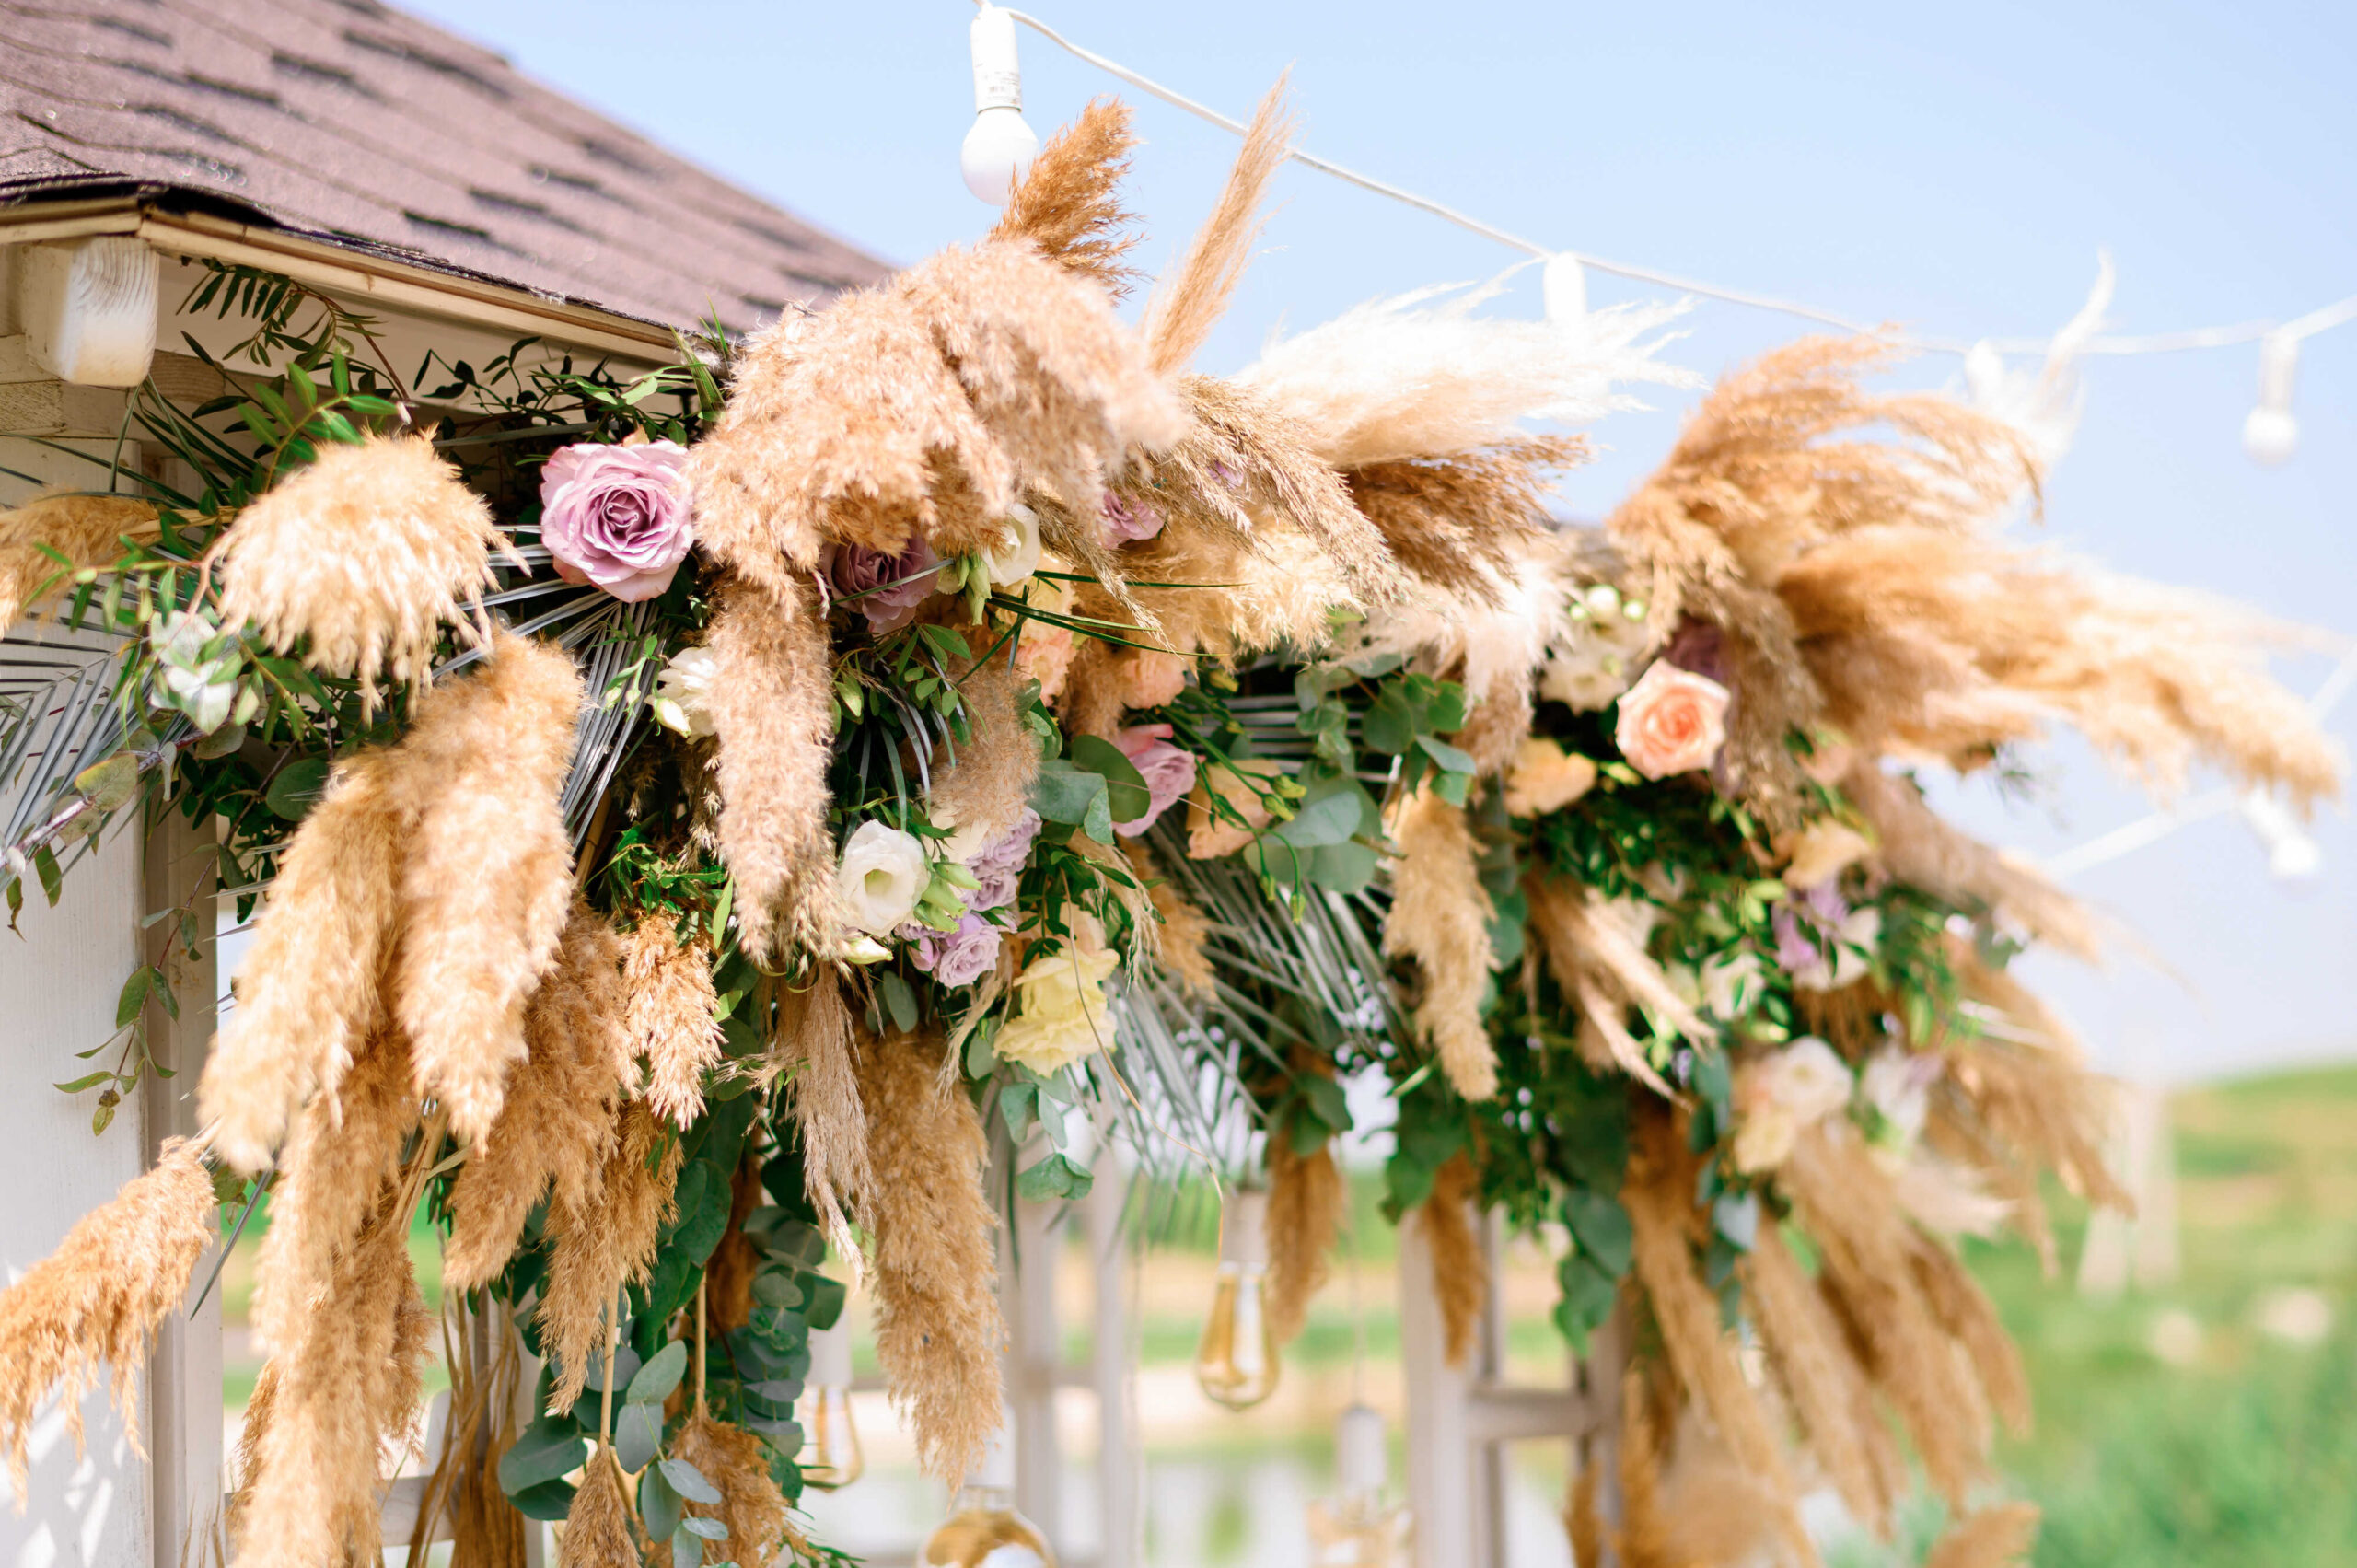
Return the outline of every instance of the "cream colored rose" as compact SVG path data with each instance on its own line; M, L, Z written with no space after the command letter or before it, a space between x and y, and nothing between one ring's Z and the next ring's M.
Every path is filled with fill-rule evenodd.
M1791 889L1805 889L1829 883L1872 851L1872 842L1855 829L1830 818L1817 820L1795 838L1782 880Z
M1115 955L1099 947L1068 946L1030 962L1014 980L1020 1010L1000 1031L993 1045L997 1055L1044 1075L1052 1074L1111 1044L1109 1007L1102 988L1118 963Z
M1255 830L1267 827L1271 816L1261 797L1262 787L1250 784L1243 774L1264 780L1283 774L1283 766L1271 759L1244 758L1228 764L1214 763L1205 766L1196 786L1188 798L1189 858L1206 859L1232 854L1252 842ZM1213 791L1238 813L1251 825L1248 829L1213 816L1210 802Z
M908 918L930 883L931 872L923 845L914 836L871 819L855 830L844 845L838 873L838 896L847 920L854 928L877 936L889 932Z
M1789 1156L1798 1135L1849 1105L1853 1083L1845 1062L1821 1040L1804 1036L1781 1050L1747 1063L1737 1072L1733 1091L1736 1129L1732 1153L1738 1170L1756 1173L1777 1167Z
M1522 739L1506 774L1504 800L1509 816L1536 818L1559 809L1577 800L1593 786L1597 773L1594 761L1580 753L1568 753L1553 740L1528 735Z
M1731 695L1725 688L1705 677L1656 660L1620 700L1615 741L1629 763L1646 778L1657 780L1711 766L1724 740L1724 717Z
M1010 587L1030 577L1041 563L1042 549L1036 513L1019 503L1013 505L1004 522L1001 546L984 552L989 582L993 587Z

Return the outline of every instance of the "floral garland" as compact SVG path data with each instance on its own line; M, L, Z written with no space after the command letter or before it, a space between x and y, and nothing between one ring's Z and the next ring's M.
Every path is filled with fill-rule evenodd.
M1013 1186L1034 1202L1089 1190L1067 1125L1083 1108L1147 1158L1213 1157L1270 1181L1280 1322L1295 1323L1333 1240L1341 1074L1379 1071L1399 1106L1388 1204L1427 1230L1453 1354L1469 1343L1483 1289L1472 1207L1562 1238L1560 1326L1578 1348L1617 1311L1631 1318L1619 1550L1631 1562L1686 1561L1732 1508L1768 1553L1807 1562L1794 1479L1813 1467L1886 1530L1907 1474L1891 1416L1968 1531L1995 1413L2026 1412L2018 1365L1951 1242L2009 1223L2042 1244L2041 1171L2105 1198L2098 1088L2005 964L2026 941L2087 947L2088 923L2055 889L1938 822L1898 766L1990 767L2059 720L2164 785L2197 758L2310 801L2339 787L2331 751L2253 660L2244 625L2007 543L1999 526L2037 475L2018 436L1945 400L1863 392L1880 344L1801 343L1721 384L1662 468L1597 531L1551 522L1546 480L1581 449L1520 424L1608 414L1625 381L1685 379L1652 360L1644 312L1514 324L1416 296L1361 308L1224 382L1185 370L1235 280L1284 128L1266 106L1220 209L1133 331L1119 322L1125 111L1100 104L1048 146L989 239L738 344L713 336L629 383L524 345L416 397L367 353L367 322L280 279L223 268L189 302L255 319L253 389L188 412L143 393L140 425L203 478L198 494L52 497L0 519L0 620L32 603L122 634L111 754L42 790L40 820L7 847L12 914L112 817L140 807L218 824L216 878L261 924L199 1094L207 1125L0 1299L0 1429L19 1475L38 1401L136 1358L189 1283L216 1189L242 1211L274 1191L257 1304L277 1350L248 1427L238 1562L373 1551L377 1451L412 1413L425 1318L400 1238L420 1202L444 1237L446 1283L524 1314L541 1414L491 1445L500 1505L572 1524L584 1562L776 1551L830 1557L798 1528L794 1399L853 1272L876 1295L878 1357L935 1474L962 1475L999 1422L991 1132L1032 1153ZM133 1021L163 973L131 981L100 1116L153 1064ZM1724 1324L1740 1318L1766 1355L1773 1398L1740 1371ZM1572 1517L1586 1561L1604 1528L1588 1491ZM417 402L442 410L431 445L395 430ZM1744 1484L1714 1511L1695 1501L1730 1464Z

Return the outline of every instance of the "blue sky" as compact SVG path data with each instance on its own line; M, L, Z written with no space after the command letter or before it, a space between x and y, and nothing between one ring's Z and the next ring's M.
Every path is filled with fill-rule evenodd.
M1543 241L1956 338L2046 333L2077 308L2107 248L2120 270L2111 323L2124 332L2291 317L2357 289L2357 6L2247 4L1610 6L1465 0L1446 6L1197 0L1186 6L1033 0L1029 9L1082 44L1238 115L1289 65L1306 146ZM408 6L507 53L524 69L895 262L979 233L993 216L959 183L956 146L971 119L964 0L882 0L825 6L689 0L657 7L600 0L430 0ZM2237 446L2257 378L2252 348L2095 363L2079 444L2050 484L2047 535L2124 569L2246 598L2281 615L2356 635L2357 328L2309 343L2301 361L2301 454L2283 470L2256 469ZM2357 1047L2357 835L2338 813L2321 824L2327 875L2299 894L2270 883L2253 837L2230 817L2195 827L2076 884L2136 935L2099 976L2049 963L2038 973L2107 1062L2176 1077ZM1277 325L1308 326L1366 296L1492 273L1516 257L1434 219L1295 167L1280 175L1265 246L1203 367L1235 369ZM1133 93L1142 134L1132 203L1149 219L1148 266L1173 254L1203 212L1235 148L1225 134ZM2048 854L2138 815L2142 801L2067 743L2049 753L2046 798L2025 809L1968 785L1953 805L1991 837ZM1674 436L1678 398L1615 418L1594 432L1608 451L1563 487L1569 510L1596 516L1646 470ZM1706 303L1667 357L1712 374L1805 329L1791 319ZM1026 114L1042 133L1115 83L1025 31ZM1955 361L1926 358L1900 374L1919 385L1952 379ZM1660 295L1592 275L1592 302ZM1535 271L1499 308L1537 312ZM2325 673L2314 660L2286 670L2305 689ZM2334 725L2357 736L2357 702Z

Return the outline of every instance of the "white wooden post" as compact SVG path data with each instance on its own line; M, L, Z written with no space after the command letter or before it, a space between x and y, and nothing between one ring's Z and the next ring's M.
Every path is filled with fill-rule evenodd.
M1086 1201L1086 1218L1095 1283L1094 1329L1089 1378L1098 1401L1099 1568L1144 1568L1143 1458L1136 1441L1134 1344L1129 1275L1131 1254L1124 1223L1132 1175L1112 1144L1100 1135L1095 1165L1095 1183Z
M1062 1369L1062 1345L1054 1295L1059 1233L1053 1226L1057 1206L1016 1199L1012 1229L1002 1233L1001 1274L1002 1307L1009 1330L1005 1380L1016 1467L1016 1508L1057 1543L1067 1538L1061 1504L1062 1458L1056 1427L1055 1400ZM1019 1168L1023 1159L1016 1154L1013 1167Z

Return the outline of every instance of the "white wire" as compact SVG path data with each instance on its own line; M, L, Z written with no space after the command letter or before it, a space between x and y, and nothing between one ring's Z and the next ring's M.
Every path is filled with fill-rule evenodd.
M1715 285L1656 270L1575 250L1550 249L1421 195L1296 148L1286 155L1294 161L1426 213L1532 257L1565 256L1596 271L1753 308L1786 314L1855 333L1877 332L1878 327L1805 304ZM2253 322L2156 334L2093 337L2079 345L2079 353L2115 355L2146 354L2235 346L2268 338L2304 339L2357 319L2357 295L2351 295L2282 324ZM1241 136L1248 125L1074 42L1028 12L1002 7L1008 15L1077 58L1173 106ZM1897 341L1923 351L1963 354L1981 341L1903 335ZM1990 347L2002 353L2043 354L2050 343L2044 338L1985 339Z

